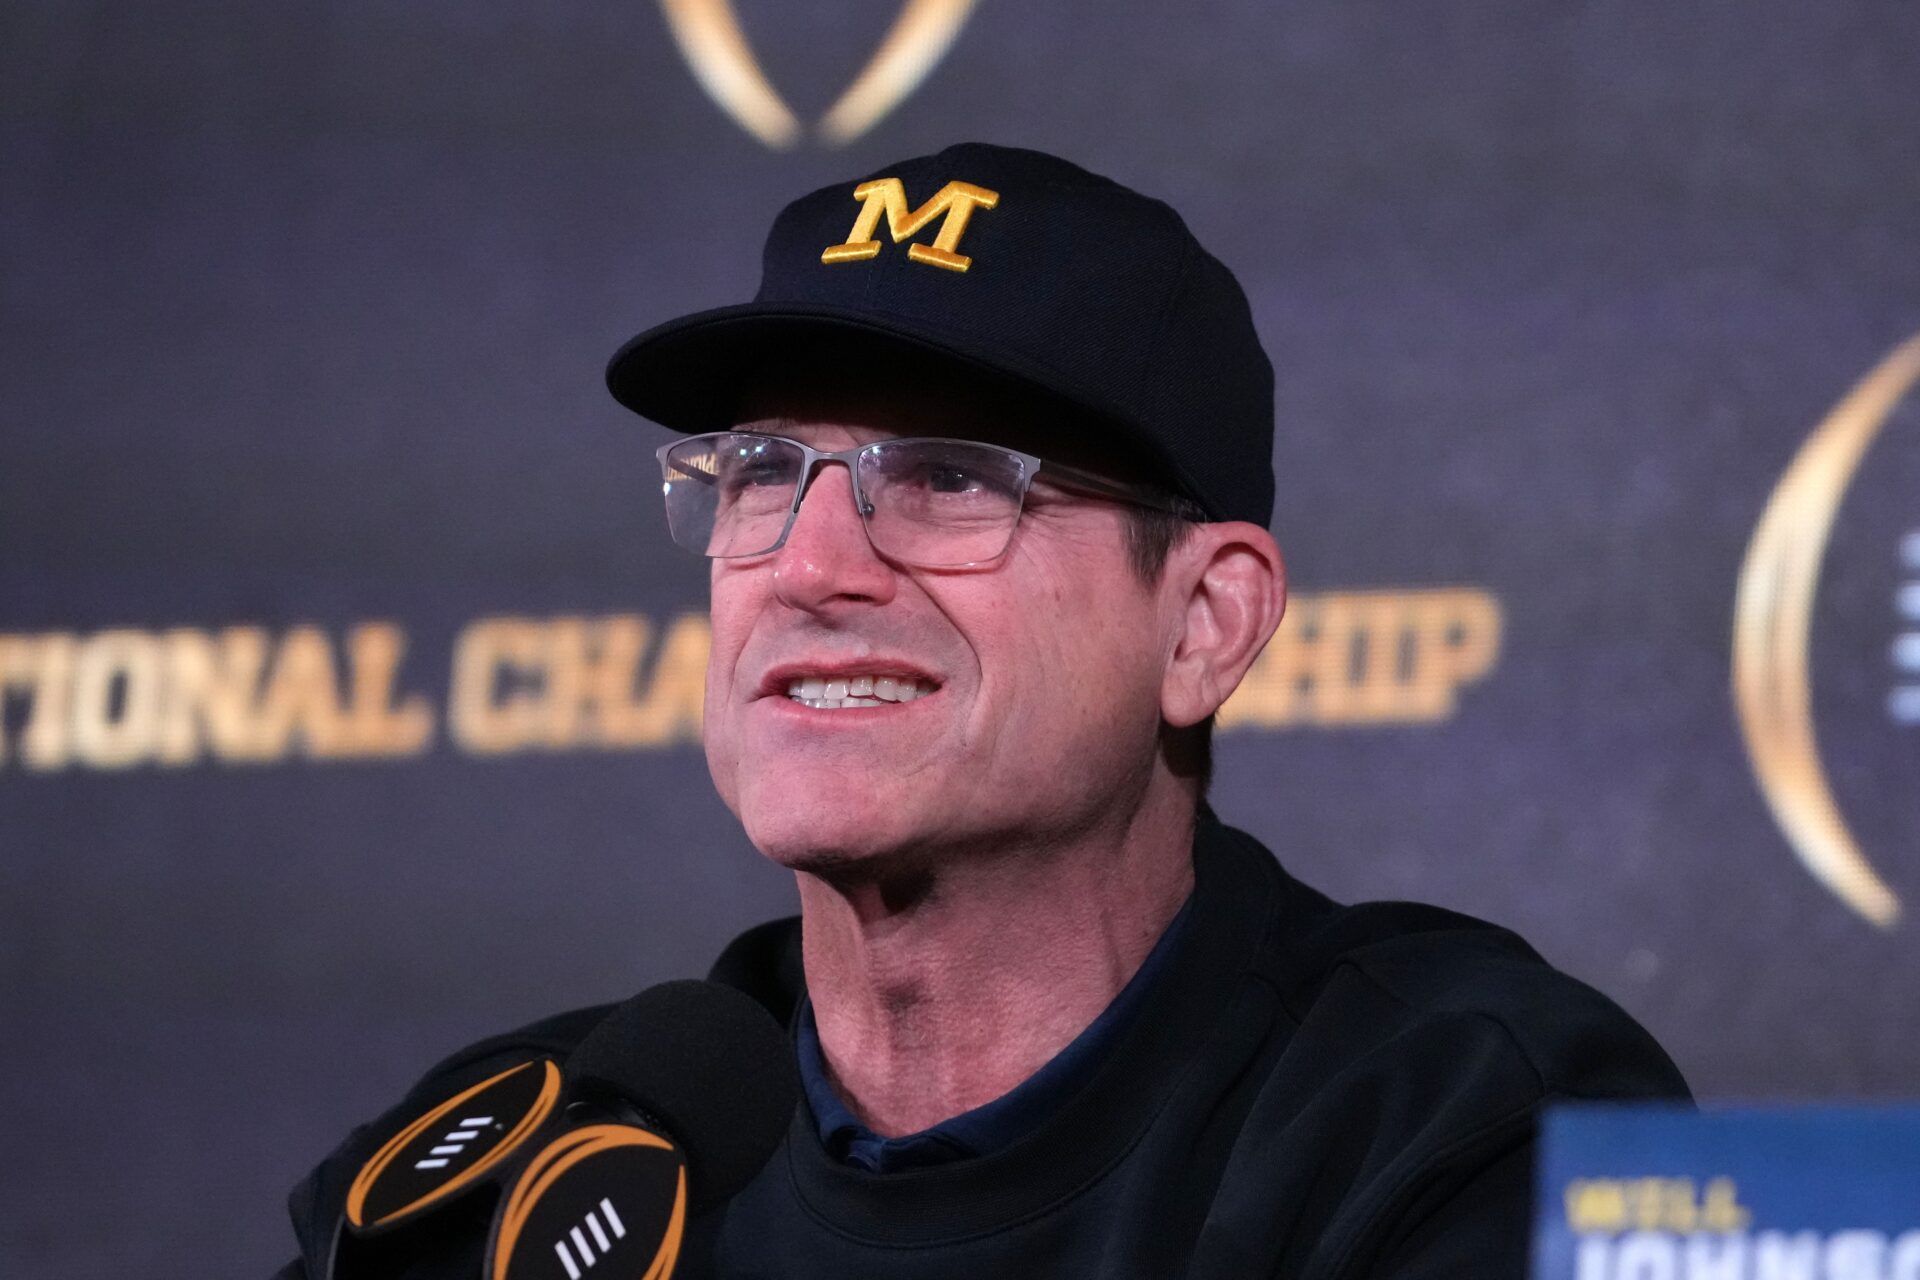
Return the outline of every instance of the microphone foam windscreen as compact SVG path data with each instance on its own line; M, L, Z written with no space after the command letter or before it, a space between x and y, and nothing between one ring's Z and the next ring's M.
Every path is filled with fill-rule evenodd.
M735 989L711 982L684 980L655 985L617 1007L579 1044L564 1070L576 1094L611 1093L658 1120L686 1154L693 1207L697 1211L737 1193L760 1171L784 1137L799 1099L798 1071L787 1035L759 1003Z

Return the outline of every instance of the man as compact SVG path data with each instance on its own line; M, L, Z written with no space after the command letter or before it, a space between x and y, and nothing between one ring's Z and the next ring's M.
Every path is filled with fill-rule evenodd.
M1533 1118L1547 1099L1686 1095L1673 1064L1625 1014L1494 926L1408 903L1340 907L1290 878L1252 838L1221 825L1205 806L1211 720L1281 620L1285 573L1271 535L1271 372L1238 285L1167 206L1039 153L966 144L801 198L774 223L757 301L672 322L628 343L608 370L617 399L686 435L660 450L673 539L713 560L705 746L717 788L760 851L796 873L802 916L752 930L722 956L715 975L756 995L791 1029L806 1096L783 1147L745 1191L695 1225L680 1274L773 1277L1517 1276L1524 1273ZM343 1181L384 1128L374 1124L296 1193L295 1211L315 1274ZM423 1091L518 1044L564 1055L599 1015L587 1010L487 1044L428 1079Z

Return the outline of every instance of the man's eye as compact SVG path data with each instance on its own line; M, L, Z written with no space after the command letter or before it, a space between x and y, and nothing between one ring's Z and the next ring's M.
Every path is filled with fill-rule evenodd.
M756 487L788 483L790 479L790 468L773 461L748 461L736 463L725 470L724 477L727 486L735 491Z
M983 483L978 477L964 469L952 465L931 468L927 480L928 487L934 492L955 494L971 492L983 487Z

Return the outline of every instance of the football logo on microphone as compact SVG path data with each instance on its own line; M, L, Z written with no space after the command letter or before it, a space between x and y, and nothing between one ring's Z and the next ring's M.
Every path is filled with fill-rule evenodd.
M485 1274L490 1280L593 1280L599 1276L663 1280L674 1272L684 1231L688 1197L686 1163L680 1151L666 1139L633 1125L603 1122L568 1131L553 1139L518 1175L499 1215Z
M459 1193L501 1162L537 1130L553 1110L560 1091L561 1075L554 1061L542 1059L511 1067L445 1100L398 1132L365 1163L349 1189L345 1221L356 1233L367 1234L404 1223Z

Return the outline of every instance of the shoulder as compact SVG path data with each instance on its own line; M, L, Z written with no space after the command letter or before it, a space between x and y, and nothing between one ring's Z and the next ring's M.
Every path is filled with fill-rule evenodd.
M1339 1276L1460 1274L1468 1260L1484 1275L1523 1275L1534 1129L1543 1106L1570 1099L1687 1098L1684 1078L1651 1035L1607 996L1552 966L1514 932L1454 911L1402 901L1341 905L1300 884L1262 851L1256 862L1271 891L1267 929L1254 961L1253 978L1267 988L1276 1030L1238 1142L1235 1175L1275 1197L1319 1196L1307 1273ZM1243 851L1260 849L1242 836Z
M1686 1097L1687 1088L1677 1068L1652 1036L1611 998L1551 965L1512 930L1457 912L1419 903L1387 901L1340 905L1295 881L1266 855L1281 889L1260 964L1287 1016L1300 1030L1338 1038L1348 1049L1410 1050L1427 1039L1459 1045L1459 1051L1419 1062L1422 1070L1472 1069L1471 1045L1495 1057L1534 1098Z
M1443 1028L1500 1046L1526 1066L1541 1098L1685 1097L1688 1091L1679 1070L1654 1038L1610 997L1549 964L1514 932L1471 917L1416 903L1368 903L1349 908L1316 973L1293 994L1297 1001L1329 1002L1329 1012L1343 1001L1379 1016L1404 1034Z

